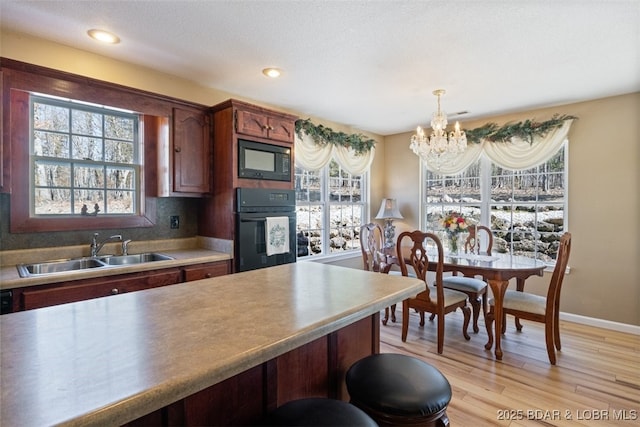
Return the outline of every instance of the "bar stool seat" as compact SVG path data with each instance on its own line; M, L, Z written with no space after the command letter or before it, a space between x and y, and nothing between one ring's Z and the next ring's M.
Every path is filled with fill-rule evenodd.
M351 398L351 403L370 415L380 426L395 425L448 426L449 422L446 411L452 396L451 385L440 371L431 365L414 357L398 354L375 354L359 360L350 367L346 375L346 386Z
M267 424L274 426L347 426L378 427L377 423L363 411L355 406L339 400L326 398L305 398L296 400L290 401L277 408L270 416Z

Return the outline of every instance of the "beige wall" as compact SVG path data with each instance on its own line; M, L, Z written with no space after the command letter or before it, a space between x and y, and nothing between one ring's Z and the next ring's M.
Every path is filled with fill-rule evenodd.
M362 133L377 141L383 141L381 136L361 131L348 126L314 117L310 117L302 113L279 106L270 105L245 97L198 85L193 82L151 69L62 45L46 40L15 32L0 30L0 56L24 62L119 84L210 106L215 105L230 98L234 98L281 111L298 115L302 118L310 118L317 124L322 124L335 130L350 133Z
M553 108L461 124L470 129L490 121L500 123L528 118L548 119L554 113L575 115L579 117L570 131L569 184L569 230L575 235L570 263L572 273L566 278L561 310L571 313L640 326L640 284L638 242L640 235L637 222L639 217L638 186L640 93ZM20 34L1 32L0 56L117 83L208 105L213 105L231 97L244 98L208 88L159 72ZM419 221L419 161L408 149L411 132L383 138L372 134L366 134L379 141L371 175L371 217L375 216L382 197L396 197L405 220L396 221L397 232L418 227ZM311 117L316 122L344 132L360 132L347 126ZM529 289L539 292L549 276L528 280ZM359 265L358 261L343 261L349 265ZM306 119L303 113L289 111ZM626 221L617 219L613 216L626 217ZM278 106L271 106L280 110L288 111Z
M383 142L383 136L362 131L342 124L315 117L311 117L303 113L278 106L268 105L252 99L200 86L192 82L147 68L109 58L19 33L3 31L0 34L0 56L12 59L115 83L206 105L214 105L227 99L234 98L297 115L303 118L311 118L315 124L322 124L338 132L353 133L361 133L379 142ZM383 194L384 174L374 172L370 183L372 206L377 206L371 215L375 215L382 199L387 196ZM384 145L379 143L380 149L371 168L375 171L383 171Z
M580 119L574 122L569 135L569 185L568 230L574 235L570 261L571 273L565 278L560 309L569 313L640 326L640 285L639 252L640 230L638 224L640 218L639 193L640 129L638 119L640 115L640 93L626 95L497 117L460 124L465 128L476 128L488 122L504 123L529 119L546 120L556 113L575 115ZM408 148L411 132L385 137L384 191L397 198L406 221L399 224L407 229L419 227L419 161ZM527 289L541 294L551 275L547 274L542 278L534 277L527 281Z

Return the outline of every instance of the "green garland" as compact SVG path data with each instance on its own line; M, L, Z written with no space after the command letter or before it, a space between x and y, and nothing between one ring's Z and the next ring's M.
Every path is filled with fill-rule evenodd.
M479 143L483 140L488 140L494 142L508 142L514 137L527 141L532 145L534 136L543 137L551 130L559 127L563 125L564 121L569 120L577 119L577 117L569 115L562 115L554 114L551 119L543 122L536 122L529 120L513 123L508 123L500 127L494 123L487 123L481 127L470 130L465 130L466 136L468 141L474 143Z
M465 131L467 140L472 143L479 143L483 140L494 142L508 142L515 137L527 141L532 145L534 137L544 137L549 131L562 126L565 121L577 119L575 116L554 114L550 120L542 122L527 120L515 123L508 123L500 127L495 123L488 123L478 128ZM361 134L347 134L343 132L336 132L329 128L322 125L314 125L310 119L300 119L295 122L296 133L300 139L305 134L311 137L316 144L324 146L330 144L351 148L359 155L369 152L375 145L376 141Z
M375 146L376 141L361 134L347 134L343 132L336 132L329 128L322 125L314 125L309 118L305 120L300 119L295 122L296 133L299 138L303 138L304 133L314 140L316 144L324 146L330 144L353 149L358 156L368 152Z

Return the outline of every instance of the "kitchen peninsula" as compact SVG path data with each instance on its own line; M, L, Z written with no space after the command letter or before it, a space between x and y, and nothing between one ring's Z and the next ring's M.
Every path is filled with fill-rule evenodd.
M425 287L419 280L309 262L284 265L148 290L4 315L0 335L2 399L0 417L3 425L37 426L52 425L245 425L257 422L262 415L289 400L307 396L323 396L349 400L343 381L347 368L361 357L379 351L379 313L384 307L415 295Z

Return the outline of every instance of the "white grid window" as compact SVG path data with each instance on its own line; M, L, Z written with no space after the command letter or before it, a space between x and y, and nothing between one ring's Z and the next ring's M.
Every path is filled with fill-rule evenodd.
M422 196L423 212L422 224L425 229L441 232L440 220L450 211L462 213L472 224L483 224L490 227L494 236L494 246L493 251L501 253L512 253L542 260L551 264L555 261L560 235L567 230L567 144L565 143L555 156L541 165L525 170L512 171L500 167L483 157L460 174L455 176L442 176L423 168L424 183Z
M30 102L31 117L30 124L30 160L31 216L108 215L137 215L139 211L140 161L138 137L138 116L133 113L75 101L32 95Z
M333 159L329 164L319 171L308 171L296 166L295 179L298 245L298 256L303 257L317 255L327 255L360 249L359 229L365 219L367 202L366 175L354 176L343 170Z

